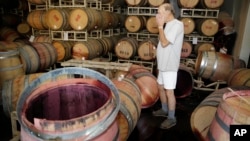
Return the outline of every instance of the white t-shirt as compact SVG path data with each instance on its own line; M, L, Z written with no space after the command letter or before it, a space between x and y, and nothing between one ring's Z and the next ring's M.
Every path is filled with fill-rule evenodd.
M158 69L161 71L178 71L180 60L181 51L183 43L184 33L184 27L182 22L176 19L173 20L167 23L164 29L164 32L167 39L170 43L167 47L163 48L160 42L158 43L157 50L157 61Z

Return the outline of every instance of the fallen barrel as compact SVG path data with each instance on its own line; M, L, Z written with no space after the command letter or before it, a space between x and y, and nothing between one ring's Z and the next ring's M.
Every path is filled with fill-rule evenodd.
M131 80L135 83L136 83L140 90L141 90L142 108L148 108L152 106L157 102L159 98L159 94L157 80L155 76L148 70L142 66L136 65L132 65L130 68L129 72L125 75L125 77Z
M177 73L177 78L176 89L174 91L176 99L177 98L183 98L189 96L192 92L194 84L193 76L190 70L184 65L180 65Z
M191 115L190 122L193 133L197 138L199 140L205 140L206 137L210 126L214 117L216 113L217 108L222 100L223 94L229 92L230 92L228 88L230 88L234 90L235 91L246 90L250 90L250 87L242 86L232 86L230 87L222 88L218 90L213 92L206 97L194 110Z
M218 107L215 115L209 129L206 140L210 140L223 141L230 140L230 125L246 125L250 124L250 108L249 104L250 96L250 90L241 90L239 91L231 91L227 93L223 94L222 100Z
M130 134L131 134L135 127L140 116L141 112L141 97L140 90L136 84L137 83L135 83L129 79L125 78L121 78L119 79L112 79L113 84L114 83L118 90L120 97L121 101L120 110L117 116L117 120L119 125L120 137L121 141L123 141L127 140Z

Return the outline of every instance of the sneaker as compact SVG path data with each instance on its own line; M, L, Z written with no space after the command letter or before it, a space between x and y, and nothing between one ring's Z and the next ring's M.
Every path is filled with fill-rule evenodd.
M177 121L176 118L172 119L167 118L169 119L164 120L161 124L160 128L163 129L168 129L176 125Z
M161 109L160 109L156 111L153 111L152 115L153 113L153 116L158 116L167 117L167 114L169 114Z

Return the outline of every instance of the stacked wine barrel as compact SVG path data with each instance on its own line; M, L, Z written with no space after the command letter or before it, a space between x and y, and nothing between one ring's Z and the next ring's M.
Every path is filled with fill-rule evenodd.
M35 37L31 39L34 42L51 42L56 49L58 54L57 62L61 62L66 61L69 59L81 59L91 60L100 57L107 57L108 53L113 53L114 46L121 37L126 36L119 33L114 34L117 36L113 36L113 30L123 28L126 15L122 13L118 12L113 12L114 9L126 3L121 1L108 0L100 2L98 1L86 1L80 2L72 0L71 2L62 1L56 2L52 0L49 3L43 0L28 0L29 4L34 8L30 8L30 11L27 17L27 23L33 30L38 32L33 33ZM102 8L103 3L109 6L108 9ZM40 31L45 32L45 35L38 35L42 32ZM63 7L59 6L63 4ZM37 7L43 7L41 8L35 8Z
M161 0L157 1L151 0L126 0L127 7L128 7L127 11L129 12L127 17L125 20L125 27L127 31L127 37L125 37L119 41L115 47L115 54L116 54L118 58L130 60L131 59L138 59L141 61L151 62L155 60L156 54L156 48L158 41L158 27L156 22L155 13L157 13L157 11L158 6L166 2L168 2L168 0ZM146 12L148 11L152 11L150 13ZM131 7L132 11L129 11ZM154 13L153 10L156 10ZM135 36L132 35L137 35Z
M219 9L222 5L224 1L222 0L211 1L209 0L204 0L188 1L178 0L178 4L182 9L180 20L184 23L184 34L185 34L184 38L183 49L182 48L183 53L182 58L190 58L195 59L194 73L198 77L209 80L213 82L220 81L227 81L228 77L233 70L239 68L245 67L245 65L240 58L236 58L226 53L218 52L215 47L214 40L215 35L219 32L219 21L218 17L220 13Z
M198 36L211 37L212 39L217 32L218 32L219 28L218 18L215 13L215 15L210 15L206 16L206 10L218 10L218 12L224 1L225 0L218 0L214 1L206 0L187 0L189 1L182 0L178 0L178 4L181 9L191 9L190 13L194 13L189 16L185 15L186 10L183 10L181 14L180 19L184 24L184 30L185 36L192 35L197 35L197 39L198 38L200 38ZM202 51L215 51L215 48L213 44L213 41L206 41L199 42L187 40L185 40L183 44L182 56L183 58L196 56ZM198 16L200 15L205 15L203 16Z

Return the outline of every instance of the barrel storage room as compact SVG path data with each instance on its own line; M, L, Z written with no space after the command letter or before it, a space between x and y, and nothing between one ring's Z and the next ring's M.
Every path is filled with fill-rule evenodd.
M89 140L104 141L200 141L206 140L230 141L230 132L232 125L250 125L250 26L250 1L245 0L104 0L0 0L0 7L0 113L0 141L33 141L54 140L77 141ZM180 51L177 70L176 84L174 89L161 91L158 79L158 74L164 74L158 68L158 48L162 47L168 25L174 19L184 27L181 35L172 30L171 35L181 36ZM171 105L172 101L164 103L160 91L169 96L169 91L173 91L174 101L174 110ZM155 111L163 110L167 104L169 109L165 115L154 115ZM162 17L162 10L168 14L167 19L172 16L170 21ZM167 121L172 124L168 129L161 127ZM171 4L171 9L164 9L165 3ZM167 21L166 25L160 26L163 20ZM167 48L174 43L167 40L168 44ZM172 114L175 120L170 121Z

